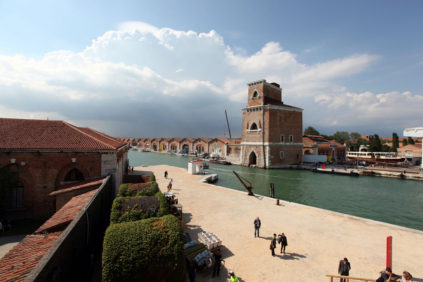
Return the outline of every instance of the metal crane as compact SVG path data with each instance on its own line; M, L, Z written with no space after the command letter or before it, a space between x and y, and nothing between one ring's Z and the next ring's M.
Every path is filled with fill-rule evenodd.
M253 196L254 196L253 192L252 191L253 188L251 182L250 182L244 178L242 177L234 171L233 172L235 175L247 190L248 191L248 195Z

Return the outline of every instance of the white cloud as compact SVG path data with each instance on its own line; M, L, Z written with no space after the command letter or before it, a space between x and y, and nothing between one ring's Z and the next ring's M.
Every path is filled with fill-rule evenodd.
M60 50L48 53L37 60L20 55L12 56L0 56L0 110L2 116L33 117L55 117L98 127L114 135L163 136L211 136L222 135L224 126L223 110L228 108L233 132L240 129L241 108L246 104L247 82L263 78L280 83L284 90L283 95L285 102L304 108L304 123L336 128L360 126L378 129L382 125L403 127L416 124L420 117L419 109L423 108L423 99L421 95L404 92L375 93L369 92L353 93L339 83L339 79L352 76L365 70L379 58L375 55L358 54L310 65L300 62L295 54L282 48L278 42L269 42L254 54L248 55L244 49L231 47L225 44L224 39L215 31L200 33L193 31L180 31L169 28L159 28L142 22L125 22L116 30L108 31L94 40L92 44L79 52Z

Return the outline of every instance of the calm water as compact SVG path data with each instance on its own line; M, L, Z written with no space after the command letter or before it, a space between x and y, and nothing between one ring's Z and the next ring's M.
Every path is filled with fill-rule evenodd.
M253 184L253 193L269 196L269 183L274 183L276 197L284 200L358 216L421 230L423 230L423 182L415 181L375 177L354 177L314 173L309 171L293 170L267 170L242 167L234 165L228 166L210 164L209 172L219 174L217 185L239 190L246 191L242 185L232 172L233 170ZM129 151L130 166L166 164L187 169L187 163L191 158L174 155Z

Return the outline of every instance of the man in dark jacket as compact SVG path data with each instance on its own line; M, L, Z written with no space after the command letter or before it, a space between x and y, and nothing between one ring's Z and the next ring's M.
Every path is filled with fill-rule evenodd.
M351 268L350 264L347 258L345 258L339 262L339 264L338 271L339 275L345 276L349 276L349 272ZM346 279L342 278L341 277L340 282L346 282Z
M217 249L213 254L214 261L212 277L219 276L220 268L221 267L222 255L220 251L220 249Z
M288 246L287 239L287 238L283 232L280 236L281 249L281 253L283 252L285 255L285 251L287 244Z
M276 247L277 240L276 235L275 233L274 236L272 240L271 241L270 247L272 255L273 256L275 256L275 254L274 250Z
M255 231L254 236L256 237L260 237L259 234L259 230L261 226L261 222L258 216L254 221L254 225Z

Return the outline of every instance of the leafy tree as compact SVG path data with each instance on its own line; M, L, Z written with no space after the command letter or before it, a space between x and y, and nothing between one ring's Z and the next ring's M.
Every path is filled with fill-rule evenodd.
M361 134L357 132L351 132L350 135L350 140L359 141L357 140L361 139Z
M407 142L408 140L408 144L415 144L414 140L410 137L409 136Z
M396 152L398 147L399 147L399 139L397 133L394 132L392 135L392 151Z
M376 133L373 138L370 142L369 147L369 151L374 152L381 152L382 150L382 144L380 139L378 135Z
M311 126L310 126L306 128L304 132L304 135L320 135L320 134L316 129Z
M402 144L403 142L403 146L409 145L408 144L408 143L407 139L404 138Z
M349 140L349 133L345 131L338 131L333 135L333 139L337 142L341 144L343 144L347 141Z

